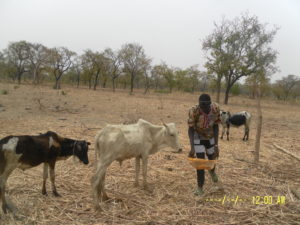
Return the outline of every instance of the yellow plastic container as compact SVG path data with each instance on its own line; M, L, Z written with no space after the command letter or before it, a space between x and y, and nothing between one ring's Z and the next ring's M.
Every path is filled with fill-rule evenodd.
M211 160L198 158L194 158L188 157L188 160L189 162L195 169L200 170L209 170L213 169L217 161L218 160Z

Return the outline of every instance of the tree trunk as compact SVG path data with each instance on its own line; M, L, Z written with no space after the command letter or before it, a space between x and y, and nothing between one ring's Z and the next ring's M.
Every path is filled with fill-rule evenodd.
M33 71L33 84L36 85L37 83L37 71L35 68Z
M95 91L98 83L99 74L96 74L94 85L94 88L93 88Z
M260 142L262 126L262 114L261 105L260 100L261 102L260 89L260 84L257 89L257 112L258 116L257 131L256 135L255 152L255 156L254 160L257 164L259 162L260 146Z
M91 89L92 83L92 78L90 78L89 81L89 89Z
M228 85L225 92L224 104L227 105L228 104L229 96L230 88Z
M56 78L55 81L54 89L60 89L59 79Z
M131 84L130 91L131 95L133 92L134 80L134 76L135 75L131 74L131 80L130 84Z
M220 102L220 98L221 84L221 79L218 78L217 83L217 91L216 102L219 103Z
M21 74L19 72L17 75L18 84L21 84Z
M113 92L115 92L115 78L112 79Z
M103 75L102 78L103 76L102 88L106 88L107 80L107 76Z
M80 74L78 74L77 79L77 88L79 88L80 78Z

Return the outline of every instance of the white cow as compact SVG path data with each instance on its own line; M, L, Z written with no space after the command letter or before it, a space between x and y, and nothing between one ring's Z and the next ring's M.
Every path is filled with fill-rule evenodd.
M154 125L140 118L136 124L124 125L108 125L101 130L95 137L95 152L98 159L97 164L97 169L95 174L92 178L92 187L94 195L96 208L99 208L99 200L104 201L108 199L107 195L104 188L104 184L106 171L109 165L115 160L119 161L121 163L123 160L135 157L135 166L136 172L135 181L135 185L139 186L138 179L140 168L140 159L142 159L143 184L146 189L147 187L147 182L146 178L147 174L147 168L148 156L157 152L162 148L168 146L179 152L181 151L181 149L178 138L178 133L174 123L164 124L164 126L160 126Z

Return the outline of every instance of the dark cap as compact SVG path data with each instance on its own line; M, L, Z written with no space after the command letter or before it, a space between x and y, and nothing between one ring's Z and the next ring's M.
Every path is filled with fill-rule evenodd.
M208 105L211 104L211 99L209 95L204 93L205 94L201 94L199 97L199 103L203 103Z

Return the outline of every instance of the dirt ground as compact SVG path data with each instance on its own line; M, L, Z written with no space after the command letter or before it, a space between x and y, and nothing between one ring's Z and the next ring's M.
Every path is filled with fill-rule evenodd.
M9 178L7 186L7 196L17 207L19 211L17 216L0 212L0 224L52 224L146 224L151 225L164 224L300 224L300 202L295 193L300 193L300 164L296 159L273 148L274 143L284 148L291 153L300 157L300 106L268 100L262 100L263 120L263 129L261 139L261 155L259 164L253 164L257 121L256 102L250 98L232 97L228 105L220 104L221 109L228 110L233 113L243 110L249 111L253 116L250 131L250 141L242 142L243 128L231 128L230 141L220 140L220 156L217 169L220 181L216 187L206 172L205 195L201 197L194 196L193 191L196 186L196 171L188 164L187 157L189 147L186 122L188 109L197 103L198 94L181 93L167 94L150 93L146 95L138 91L130 96L127 90L118 90L115 94L108 89L95 91L82 88L65 87L61 90L54 90L49 86L20 85L1 83L0 90L8 90L7 94L0 93L0 138L10 135L37 134L51 130L63 136L79 139L84 139L94 143L94 136L106 124L130 123L142 118L154 124L161 124L161 121L176 123L184 151L178 154L171 153L170 148L149 157L148 181L152 191L147 191L134 186L134 160L123 161L122 168L116 161L109 167L106 180L106 189L111 200L102 205L102 211L94 211L91 193L90 179L94 172L95 162L93 145L89 150L90 164L86 166L71 158L66 161L58 161L56 169L56 183L58 192L63 196L59 198L52 196L50 180L47 184L49 196L41 195L42 177L42 166L23 171L17 168Z

